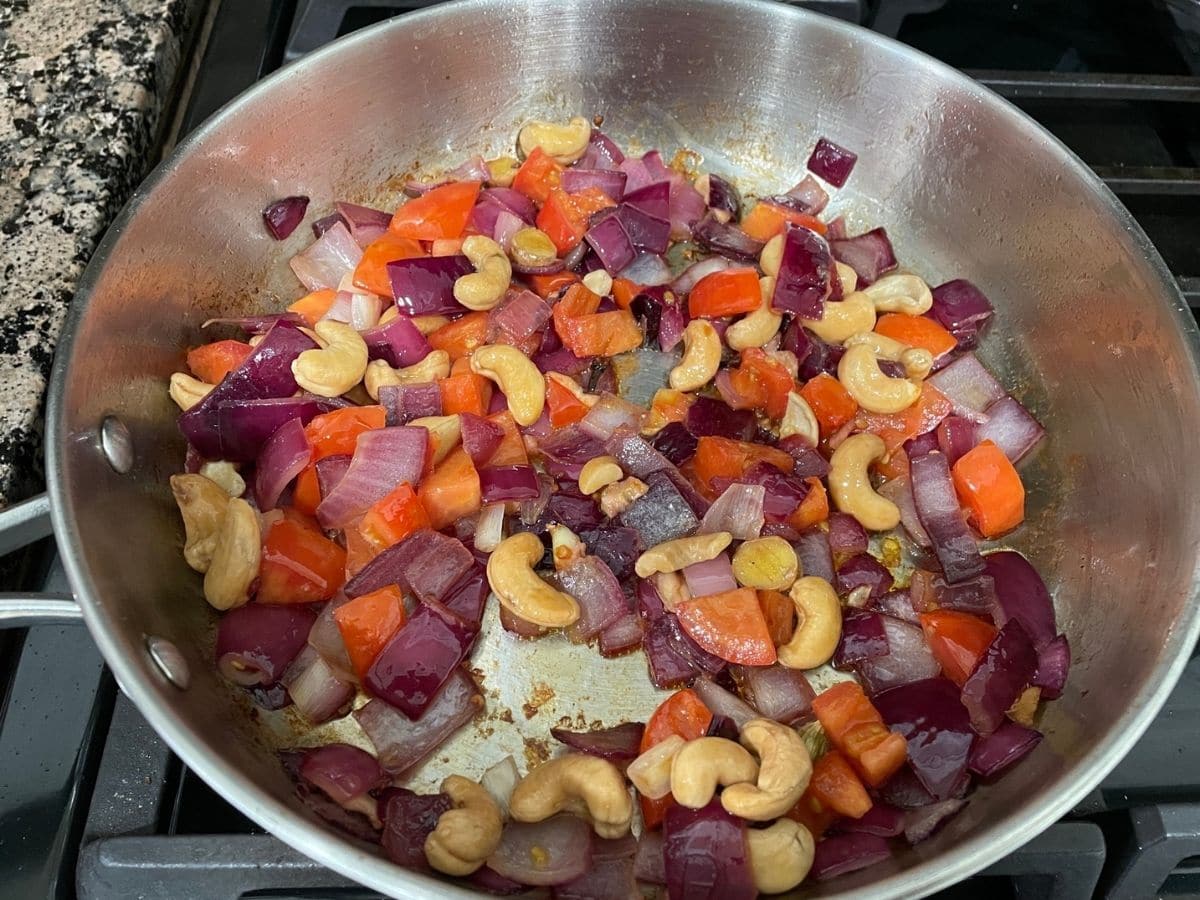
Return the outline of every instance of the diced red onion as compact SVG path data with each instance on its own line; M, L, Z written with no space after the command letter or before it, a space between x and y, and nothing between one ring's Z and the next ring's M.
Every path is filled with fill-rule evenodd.
M504 630L524 639L532 639L541 637L549 632L549 629L520 618L501 605L499 609L499 616L501 624Z
M535 824L511 821L505 825L499 846L487 861L490 867L505 877L526 885L541 886L565 884L586 874L592 865L592 828L581 819L564 813Z
M764 717L786 724L791 724L811 714L811 707L815 692L803 672L777 664L769 666L733 666L732 673L746 701Z
M311 223L311 227L314 238L318 238L335 225L338 224L347 224L345 219L339 213L335 212L318 219Z
M693 237L700 244L709 250L722 256L744 262L755 262L762 250L764 243L752 238L739 228L721 221L711 209L696 224L693 229Z
M357 331L361 332L375 328L379 321L383 306L383 300L375 295L356 292L352 294L350 319L349 324Z
M850 266L857 273L859 290L879 279L882 275L896 268L897 262L891 243L885 228L880 227L852 238L834 238L831 233L829 238L831 252L836 260Z
M618 276L644 286L654 286L667 284L672 281L672 272L665 260L659 255L647 251L636 255L620 272ZM661 349L667 350L671 347L664 344Z
M290 236L303 219L310 199L306 196L290 196L274 202L267 206L262 212L262 217L267 230L275 240L283 240Z
M618 516L621 524L637 531L644 547L652 547L660 543L693 533L700 522L695 512L675 486L667 480L659 480L643 495L636 500Z
M595 252L608 272L614 276L633 263L637 255L630 236L620 218L615 215L610 215L591 227L585 235L585 239Z
M618 145L600 131L593 129L585 154L576 165L588 168L614 169L626 159Z
M828 538L830 548L836 558L844 558L868 552L868 538L866 530L854 517L845 513L835 512L829 518L829 527Z
M694 456L699 440L680 422L670 422L655 434L651 442L652 446L674 465L681 466Z
M932 289L933 303L929 315L955 336L962 348L975 347L981 333L994 314L991 302L975 285L964 279L957 279L938 286Z
M969 768L972 773L987 779L996 777L1029 753L1041 742L1043 736L1040 732L1012 721L1005 721L991 734L978 738L970 755Z
M490 592L490 586L487 581L484 563L478 562L445 591L443 605L464 621L478 627L482 619L485 604Z
M646 410L610 394L604 394L578 423L580 431L598 440L605 441L621 428L636 431L640 429Z
M734 577L731 563L728 553L722 553L710 560L690 564L682 570L689 591L694 598L723 593L738 589L738 584Z
M414 419L442 415L441 391L436 382L405 385L384 385L379 388L379 402L386 410L386 425L391 426L404 425Z
M891 574L878 560L866 553L860 553L844 562L837 571L836 586L839 595L845 596L859 587L869 587L871 598L878 598L891 589L893 582Z
M296 276L309 291L324 289L336 289L344 277L355 269L362 257L362 249L344 224L339 223L333 226L304 251L291 258L289 264Z
M700 524L698 533L705 534L727 531L737 540L750 540L760 536L764 520L763 508L765 493L764 486L733 483L727 487L709 509Z
M810 875L817 880L824 880L866 868L891 857L891 849L887 840L872 834L862 833L846 833L826 837L817 843Z
M966 801L958 798L951 798L932 805L907 811L905 817L904 836L909 843L914 845L928 838L966 805Z
M960 780L964 777L975 736L966 710L960 702L958 688L946 678L937 677L921 680L889 689L873 696L873 703L887 725L904 736L908 746L908 762L918 779L937 801L955 796Z
M628 606L619 583L609 567L596 556L589 555L581 558L568 568L557 573L561 588L579 602L580 616L567 630L568 639L576 643L586 643L610 625L627 614Z
M414 768L484 707L484 701L471 676L460 668L455 670L420 719L414 722L383 700L375 698L353 712L353 716L376 748L379 762L383 768L394 775L403 775Z
M671 188L669 182L664 180L629 189L624 196L624 204L636 209L653 218L669 222L670 216L670 200Z
M790 517L803 501L811 489L810 485L803 480L792 475L783 473L771 463L767 462L754 463L739 480L744 483L757 484L765 487L764 504L764 513L768 521L783 521ZM713 487L719 489L721 478L715 477Z
M349 468L335 489L325 496L317 508L316 515L323 528L330 529L343 528L402 483L417 484L423 472L428 445L428 431L421 427L395 426L367 431L359 435Z
M914 608L920 611L930 612L940 608L959 611L994 619L999 615L994 579L989 575L982 575L950 585L940 576L935 573L918 569L913 571L910 586Z
M1045 430L1017 400L1010 396L1006 396L989 405L984 413L988 420L975 429L974 436L977 441L991 440L1001 450L1012 463L1016 464L1032 450L1045 435Z
M716 212L720 221L727 222L740 216L742 205L741 197L735 186L724 178L711 172L700 177L694 185L709 209Z
M942 420L935 430L938 448L946 455L948 464L952 466L978 443L976 422L964 417L952 415Z
M497 423L483 417L464 412L460 417L462 440L462 445L476 467L484 466L491 458L503 439L504 431Z
M627 201L617 207L610 215L619 220L634 250L660 255L666 252L670 244L671 224L666 218L654 216L644 208ZM593 220L593 228L600 220Z
M371 328L362 332L361 336L367 345L369 359L384 359L391 367L405 367L413 365L424 359L432 349L427 340L407 316L399 315L383 325Z
M714 716L724 716L733 720L739 730L750 720L762 716L761 712L739 697L707 678L698 678L692 686L697 695Z
M539 443L539 451L555 464L550 469L560 468L564 476L577 479L583 466L590 460L598 456L604 455L604 448L601 442L581 429L577 423L553 432L550 437Z
M1071 662L1071 653L1067 637L1061 634L1039 649L1037 668L1031 682L1032 686L1040 687L1042 699L1049 700L1058 699L1065 685Z
M569 194L579 193L589 188L597 188L615 202L620 202L624 193L627 177L624 173L614 169L586 169L575 166L565 170L562 175L561 186L564 191Z
M933 452L912 460L910 465L914 500L921 523L930 537L934 551L949 582L954 583L982 574L985 562L980 554L977 542L968 529L961 510L945 456L939 452Z
M489 315L489 334L497 336L503 335L515 344L528 340L547 323L551 316L551 309L549 304L531 290L511 291L503 302Z
M282 492L309 463L312 456L312 450L300 420L292 419L281 426L263 446L258 458L255 473L255 496L260 511L267 511L275 507Z
M883 614L919 626L919 619L908 589L890 591L878 598L868 600L865 609Z
M929 383L949 399L956 414L977 421L982 421L984 411L998 400L1006 396L1004 388L982 364L973 353L965 353L928 379Z
M643 639L643 629L639 616L634 613L626 613L606 628L600 635L600 647L602 655L606 657L613 657L621 655L641 646Z
M486 503L533 499L539 495L539 488L535 469L527 464L501 466L485 466L479 469L482 500Z
M660 830L643 830L639 838L635 859L635 873L637 880L649 884L666 885L666 878L665 861L663 851L663 836Z
M515 213L506 209L501 209L497 215L492 233L494 239L499 246L507 252L511 249L513 239L518 232L527 226L526 222Z
M674 898L720 898L724 900L753 900L757 895L751 870L744 821L724 810L719 799L714 798L707 806L696 810L675 804L666 813L663 829L663 853L668 895Z
M824 137L820 137L806 165L810 171L836 187L842 187L851 173L857 161L858 155L832 142Z
M219 671L227 679L242 686L271 685L278 681L294 658L304 649L308 635L316 619L315 613L306 606L284 605L268 605L251 603L224 613L218 622L215 654Z
M882 802L875 802L865 814L857 819L846 817L838 821L837 828L840 832L870 834L885 838L899 836L904 830L905 814L903 810Z
M379 765L375 758L362 749L343 743L334 743L303 750L299 765L299 775L343 807L372 790L383 787L390 782L390 778Z
M828 535L825 531L816 528L804 531L795 542L794 548L804 574L818 576L829 582L833 582L835 575Z
M987 574L993 578L997 604L995 621L998 628L1013 619L1018 619L1036 648L1041 648L1053 640L1057 632L1054 609L1049 592L1039 573L1025 557L1013 550L1001 550L988 554L984 559Z
M756 421L753 413L749 410L734 410L717 398L701 396L696 396L689 407L686 420L687 430L696 437L713 436L725 437L737 440L751 440L756 429Z
M453 297L453 285L458 278L475 271L467 257L462 255L439 257L417 257L389 262L387 268L397 308L402 313L413 316L456 314L461 313L463 309Z
M652 681L660 688L673 687L702 673L715 674L725 667L724 661L702 649L683 630L676 616L672 613L665 613L651 621L646 629L643 642L647 657Z
M690 238L692 228L706 211L706 202L682 174L668 169L668 180L670 184L670 209L671 239L684 240Z
M352 316L353 302L354 295L351 291L339 290L336 294L333 302L321 317L319 321L331 321L349 324Z
M934 798L917 777L907 762L877 790L880 800L903 811L929 805L935 802ZM964 772L963 783L969 786L970 775Z
M310 724L317 725L348 713L355 693L354 685L338 678L331 668L314 648L306 646L288 668L281 680L287 689L297 709Z
M380 800L379 806L384 825L381 841L385 853L392 862L410 869L425 872L431 871L424 852L424 843L429 834L434 830L441 815L453 807L451 799L446 794L419 795L405 788L390 788Z
M349 468L352 459L350 455L337 454L322 458L315 463L321 497L327 496L334 490L344 477Z
M472 553L456 538L426 529L417 532L379 554L345 585L344 592L352 598L395 584L408 589L420 599L441 601L446 594L475 563Z
M875 692L934 677L940 672L940 667L929 648L921 628L912 624L890 616L883 616L883 623L888 645L888 654L865 660L859 664L858 669L860 676L870 689Z
M788 225L784 235L784 246L780 268L771 302L772 309L810 319L821 319L823 315L823 301L830 295L833 260L829 246L821 236L805 228Z
M327 603L310 630L307 642L326 662L337 678L343 681L354 683L358 680L349 659L348 653L339 627L334 616L335 611L350 600L340 594Z
M671 289L681 294L688 294L696 284L705 277L730 268L737 264L733 261L723 256L716 255L706 257L693 263L671 282Z
M530 275L546 275L561 272L564 268L563 260L558 258L534 265L516 261L512 261L512 271L519 274Z
M351 235L359 246L365 248L384 234L387 230L392 217L389 212L346 202L338 202L334 205Z
M536 206L528 197L512 188L492 187L481 190L481 196L494 199L506 207L530 225L534 224L537 212Z
M812 175L806 175L799 183L787 192L787 196L796 201L803 206L803 212L809 215L816 216L825 208L829 200L829 195Z
M931 547L932 541L922 525L916 508L909 476L901 475L887 481L878 488L878 493L893 502L899 508L902 526L915 543L922 547Z
M846 610L843 615L841 637L834 658L834 665L840 669L850 668L864 661L888 655L889 646L884 625L884 617L878 613L861 610Z
M1019 619L1009 620L1000 630L962 688L962 703L969 712L972 727L981 735L992 734L1005 720L1005 714L1032 680L1036 671L1038 658L1029 636Z
M580 732L576 732L563 728L551 728L551 734L555 739L580 752L616 762L629 761L634 759L639 755L642 736L645 727L642 723L630 722L599 730Z

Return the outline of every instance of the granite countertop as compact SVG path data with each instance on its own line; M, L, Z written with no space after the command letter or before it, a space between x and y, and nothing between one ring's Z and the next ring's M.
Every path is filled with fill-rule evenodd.
M43 488L42 437L45 391L56 342L77 281L103 231L158 157L157 147L196 27L209 0L0 0L0 507L22 499Z

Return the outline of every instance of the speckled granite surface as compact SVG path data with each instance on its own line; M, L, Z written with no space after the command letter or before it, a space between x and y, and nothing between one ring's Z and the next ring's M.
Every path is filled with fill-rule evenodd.
M184 51L209 0L0 0L0 507L41 489L44 395L55 344L76 282L105 228L154 161L165 105L171 101L182 67Z

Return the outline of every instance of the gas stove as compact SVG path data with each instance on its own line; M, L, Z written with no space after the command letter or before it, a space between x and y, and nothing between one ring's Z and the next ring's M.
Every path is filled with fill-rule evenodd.
M379 896L323 868L262 831L216 795L176 758L117 689L83 626L39 626L0 635L0 897L222 899L243 897L362 898ZM1091 165L1138 219L1173 271L1193 312L1200 310L1200 7L1195 0L1016 0L814 0L797 4L866 25L957 66L1030 113ZM1076 809L1020 850L938 897L1121 898L1200 895L1200 757L1193 742L1200 731L1200 657L1195 654L1163 710L1130 755ZM189 85L179 106L167 147L256 80L342 34L431 3L394 0L219 0L211 12ZM51 544L44 540L5 564L5 580L18 588L68 592L66 579ZM0 553L19 543L12 535L0 535Z

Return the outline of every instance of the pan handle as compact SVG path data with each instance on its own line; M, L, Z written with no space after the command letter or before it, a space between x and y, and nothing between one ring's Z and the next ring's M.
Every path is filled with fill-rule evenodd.
M50 502L48 494L42 493L22 502L13 505L0 512L0 557L53 534L50 514Z
M0 629L26 627L43 624L68 624L83 622L80 608L70 595L50 593L0 593ZM0 511L0 557L52 534L49 497L44 493Z

